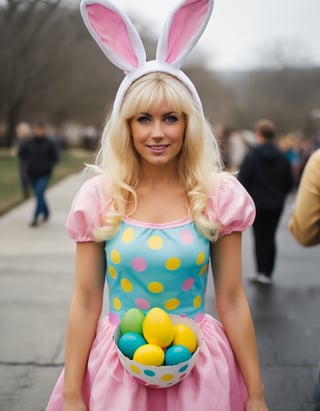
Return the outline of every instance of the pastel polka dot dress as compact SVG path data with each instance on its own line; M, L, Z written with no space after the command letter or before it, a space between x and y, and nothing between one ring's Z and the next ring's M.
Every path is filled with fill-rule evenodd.
M106 242L107 270L107 279L110 295L110 310L109 319L112 324L118 324L122 316L129 308L136 307L145 311L156 306L164 309L170 313L188 316L199 322L204 318L204 296L206 284L209 254L209 241L198 233L193 222L187 218L168 224L146 224L126 218L121 224L117 235L110 240Z
M188 217L166 224L150 224L125 217L121 223L118 232L105 243L107 265L106 274L109 296L109 315L100 321L95 339L91 348L86 375L83 386L83 395L89 407L89 411L187 411L199 408L203 411L244 411L247 392L231 348L220 323L204 311L205 296L209 259L210 242L200 234L192 220ZM188 376L176 385L168 388L150 388L140 384L127 374L120 362L113 340L113 333L122 316L129 308L136 307L146 311L155 306L165 309L169 313L193 318L200 326L204 340L201 346L197 363ZM252 224L255 214L255 208L252 200L243 187L234 177L227 174L214 186L208 201L208 217L218 223L220 236L236 231L243 231ZM101 218L107 207L109 199L105 189L105 176L98 176L87 181L79 191L73 203L67 222L68 233L77 242L93 241L92 229L101 226ZM54 389L46 411L63 411L63 383L64 373L62 372Z

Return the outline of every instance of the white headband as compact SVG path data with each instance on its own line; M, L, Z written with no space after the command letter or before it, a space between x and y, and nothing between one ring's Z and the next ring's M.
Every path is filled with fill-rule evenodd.
M124 72L125 76L118 89L113 106L113 115L118 114L124 97L131 84L140 77L153 72L163 72L178 78L188 89L202 112L202 104L196 89L189 77L180 69L185 59L198 41L207 25L213 9L213 0L185 0L172 11L168 17L157 45L156 59L147 62L145 49L138 33L129 18L108 0L82 0L80 7L82 17L90 33L110 61Z

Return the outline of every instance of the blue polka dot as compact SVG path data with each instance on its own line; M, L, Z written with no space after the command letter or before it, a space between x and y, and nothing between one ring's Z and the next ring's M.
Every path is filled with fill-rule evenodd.
M181 373L185 372L188 367L188 364L185 365L179 369L179 373Z
M151 377L155 376L155 372L151 370L144 370L144 374L147 376Z

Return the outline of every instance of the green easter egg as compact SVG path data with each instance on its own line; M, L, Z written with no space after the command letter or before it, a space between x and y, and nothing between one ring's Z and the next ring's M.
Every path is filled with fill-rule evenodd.
M142 310L135 308L131 308L133 309L130 309L126 312L121 320L120 325L120 330L122 335L129 332L134 332L142 335L143 323L145 316L144 312Z

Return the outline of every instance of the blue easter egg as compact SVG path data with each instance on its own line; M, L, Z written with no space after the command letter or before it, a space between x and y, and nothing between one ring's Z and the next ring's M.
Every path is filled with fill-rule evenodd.
M173 345L167 349L165 353L165 364L168 365L175 365L188 360L192 357L190 352L185 346L181 345Z
M138 348L143 345L147 343L146 342L142 335L139 334L134 332L130 332L123 334L120 338L118 342L118 346L121 352L126 356L131 359L133 358L134 353L137 349Z

